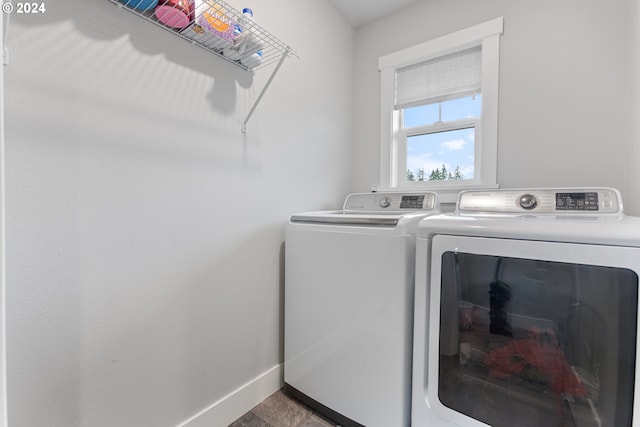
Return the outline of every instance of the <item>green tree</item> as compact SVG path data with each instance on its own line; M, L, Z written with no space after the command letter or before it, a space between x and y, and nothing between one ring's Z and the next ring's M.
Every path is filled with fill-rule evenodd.
M433 181L434 180L460 180L464 178L458 165L453 172L447 170L446 165L442 164L442 169L438 168L432 170L429 176L429 180Z
M408 168L406 178L409 182L419 181L452 180L463 180L464 177L458 165L452 172L447 169L444 163L441 168L437 168L431 171L428 177L425 176L425 172L424 168L419 168L415 173Z
M452 179L459 180L460 180L464 179L463 175L460 170L459 166L456 166L456 168L454 171L454 173Z
M448 177L448 172L444 163L442 166L442 169L440 173L441 180L446 180Z

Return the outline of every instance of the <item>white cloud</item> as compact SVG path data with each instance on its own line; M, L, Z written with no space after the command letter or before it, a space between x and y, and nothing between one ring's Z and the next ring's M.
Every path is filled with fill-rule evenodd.
M457 139L457 140L446 141L441 143L440 146L446 149L451 151L462 150L467 143L467 141L461 139Z
M429 152L417 155L409 155L407 158L407 166L409 170L416 171L422 168L428 176L431 171L442 167L443 161L432 158L432 156Z

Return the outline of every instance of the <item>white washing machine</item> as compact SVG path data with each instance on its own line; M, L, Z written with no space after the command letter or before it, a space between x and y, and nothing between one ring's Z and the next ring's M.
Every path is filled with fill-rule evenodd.
M285 259L285 354L284 370L285 390L343 426L400 427L410 425L410 400L415 244L415 235L419 221L428 215L440 212L436 193L384 193L353 193L346 198L343 210L304 213L291 216L286 230Z
M640 426L638 344L638 277L640 273L640 219L624 216L619 191L605 188L546 189L474 191L460 193L457 212L429 217L420 223L417 236L412 417L412 427L453 426L533 427L546 426L615 427Z

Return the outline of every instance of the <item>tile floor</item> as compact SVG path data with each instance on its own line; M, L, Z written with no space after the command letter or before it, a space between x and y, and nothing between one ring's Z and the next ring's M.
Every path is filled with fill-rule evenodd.
M236 421L232 423L229 427L335 427L336 425L315 412L296 400L288 396L281 389L263 401Z

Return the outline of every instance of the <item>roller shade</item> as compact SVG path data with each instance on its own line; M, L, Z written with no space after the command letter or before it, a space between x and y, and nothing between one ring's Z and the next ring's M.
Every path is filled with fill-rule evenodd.
M479 92L481 87L481 73L482 53L481 46L472 48L402 68L396 71L396 86L395 109L404 108L421 104L426 104Z

